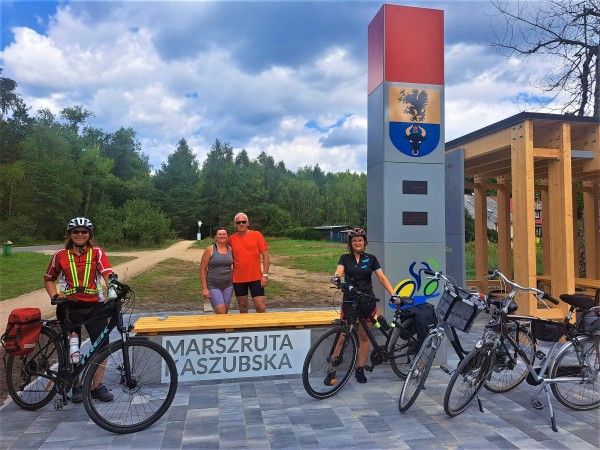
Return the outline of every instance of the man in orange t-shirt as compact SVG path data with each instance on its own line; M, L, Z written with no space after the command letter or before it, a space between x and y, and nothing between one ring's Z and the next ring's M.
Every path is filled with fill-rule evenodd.
M239 307L240 313L248 313L248 291L250 291L256 312L261 313L266 311L265 293L264 288L268 282L270 261L268 251L268 246L262 234L257 231L248 229L249 225L248 216L244 213L237 213L234 220L237 232L230 236L228 243L232 248L233 256L233 282L234 290ZM261 255L262 257L262 272L261 269Z

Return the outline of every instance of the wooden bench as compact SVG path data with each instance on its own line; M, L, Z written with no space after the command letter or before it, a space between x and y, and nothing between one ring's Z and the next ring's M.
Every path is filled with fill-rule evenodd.
M579 292L595 297L595 291L600 289L600 280L591 279L585 278L574 278L575 286ZM551 285L551 276L547 275L538 275L537 277L538 283L543 282L547 283Z
M163 319L159 317L140 317L135 323L133 331L137 334L152 335L175 333L206 332L220 331L231 332L235 330L258 328L266 329L283 327L300 329L308 327L331 325L332 321L339 318L339 312L332 310L315 310L311 311L298 311L239 314L225 314L186 315L168 316Z

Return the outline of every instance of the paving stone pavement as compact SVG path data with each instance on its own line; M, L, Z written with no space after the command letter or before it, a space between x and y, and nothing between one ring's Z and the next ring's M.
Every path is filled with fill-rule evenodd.
M389 365L381 365L368 375L368 384L358 384L354 378L337 394L330 399L316 400L306 395L299 375L275 379L244 379L240 381L217 381L201 383L180 383L173 405L161 420L147 430L127 435L118 435L107 432L95 425L87 416L83 404L68 404L63 411L55 411L51 404L37 411L23 411L10 400L0 408L0 449L92 448L131 449L321 449L351 448L370 449L512 449L596 449L600 447L600 410L580 412L571 410L553 401L559 432L552 432L547 407L538 412L529 403L535 388L525 383L507 394L494 394L484 390L481 396L485 412L481 414L475 401L462 415L450 418L443 411L443 399L449 376L438 368L433 367L424 390L407 413L399 414L398 401L403 382L394 375ZM468 336L470 341L479 337L483 319L479 321ZM449 365L457 364L449 349Z

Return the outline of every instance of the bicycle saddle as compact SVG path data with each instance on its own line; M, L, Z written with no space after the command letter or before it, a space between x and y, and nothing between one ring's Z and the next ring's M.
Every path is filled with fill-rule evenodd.
M566 303L577 308L583 309L587 310L594 306L595 303L593 298L587 295L583 294L561 294L560 299Z

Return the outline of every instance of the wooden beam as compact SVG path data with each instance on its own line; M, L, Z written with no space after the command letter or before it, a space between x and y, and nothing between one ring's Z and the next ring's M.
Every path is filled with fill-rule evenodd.
M486 188L485 184L481 178L475 177L474 201L475 219L474 217L475 231L475 270L476 278L486 280L486 276L488 272L488 250L487 227L487 201ZM483 286L485 291L487 291L487 284L484 280Z
M600 279L600 271L597 264L598 254L600 250L599 234L600 230L598 224L598 205L599 201L598 196L594 190L594 185L590 182L584 183L583 199L584 209L583 213L584 223L585 248L586 262L586 278Z
M560 136L560 147L561 155L559 160L551 161L548 168L548 191L552 206L549 217L550 225L550 260L552 279L552 294L555 298L564 293L571 294L575 292L574 252L573 235L573 215L571 167L571 153L570 126L567 122L557 125L557 131ZM566 310L568 305L561 303L560 307Z
M512 274L511 253L511 244L512 240L511 233L510 210L510 183L504 178L499 178L497 185L498 228L498 267L503 274Z
M446 151L451 151L457 148L464 148L465 152L465 160L488 153L491 153L510 146L511 142L511 136L509 127L501 130L499 130L493 133L483 136L453 148L447 148Z
M543 274L549 276L551 275L550 253L550 228L551 226L550 221L552 204L549 199L547 184L543 184L544 189L540 189L541 193L542 211L542 252ZM543 186L538 186L539 188Z
M536 286L535 218L534 213L534 185L533 130L533 123L530 119L511 127L511 163L513 210L513 242L514 278L517 283L523 286ZM527 314L532 314L537 309L536 300L525 294L520 294L517 300L521 311Z
M534 148L533 150L533 154L534 158L544 158L555 159L560 157L560 152L558 149L544 148Z

